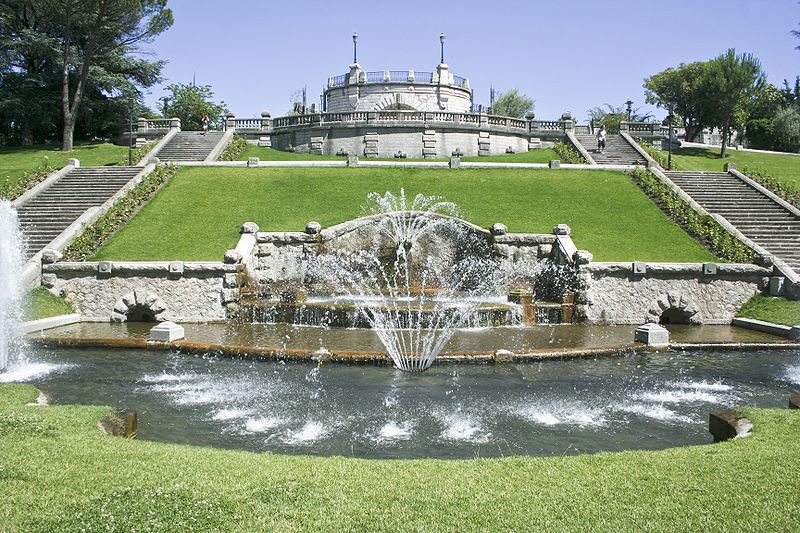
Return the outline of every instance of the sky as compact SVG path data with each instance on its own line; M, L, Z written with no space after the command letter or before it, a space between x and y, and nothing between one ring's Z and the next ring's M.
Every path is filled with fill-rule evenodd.
M796 0L674 0L670 1L604 0L459 1L309 0L298 2L242 0L168 0L176 21L170 29L142 48L145 53L168 62L163 71L165 82L151 88L144 101L153 109L160 109L159 99L167 94L163 87L176 82L212 86L217 100L221 100L240 118L257 117L264 109L279 117L290 109L290 95L307 85L309 103L317 102L328 77L346 73L352 60L352 33L359 33L358 61L365 70L434 70L439 61L439 33L446 33L445 60L454 75L470 78L475 103L489 104L490 86L502 92L513 87L535 100L535 115L542 120L556 119L568 110L581 122L587 120L587 109L608 103L620 107L629 98L644 111L654 111L659 118L666 114L644 103L643 79L673 65L712 58L729 48L753 53L760 60L770 82L777 85L800 74L800 40L789 33L800 28L800 3Z

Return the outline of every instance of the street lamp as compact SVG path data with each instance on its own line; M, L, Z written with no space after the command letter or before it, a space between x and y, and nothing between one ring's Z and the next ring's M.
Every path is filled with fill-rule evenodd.
M668 110L668 114L667 118L668 122L668 170L672 170L672 143L673 131L674 109L672 105L669 105Z
M440 44L441 52L440 63L444 64L444 49L445 35L444 33L440 33L439 40L440 38Z
M354 32L352 37L353 41L353 45L354 55L353 63L356 64L357 62L357 50L358 34Z
M632 112L632 106L633 102L630 99L625 102L627 114L627 119L630 123L631 120Z
M128 166L132 166L133 148L133 124L134 104L134 100L132 95L130 99L129 114L129 141L128 162Z

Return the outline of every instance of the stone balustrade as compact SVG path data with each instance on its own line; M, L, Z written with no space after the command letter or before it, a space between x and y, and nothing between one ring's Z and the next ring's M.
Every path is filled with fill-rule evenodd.
M322 113L288 116L275 118L272 122L272 128L277 129L289 128L299 126L346 123L362 123L371 124L383 122L401 122L465 124L497 126L511 130L518 130L522 132L530 131L531 121L515 118L474 113L440 112L406 111L363 111L336 113ZM237 119L237 127L240 120L254 125L260 119ZM563 132L563 126L555 130Z
M620 124L620 132L626 132L634 136L659 137L665 137L668 133L668 128L660 123L658 122L636 122L622 121Z
M382 71L377 71L363 72L363 75L359 75L359 79L352 84L395 83L438 84L439 78L432 72L428 72L409 70L403 70L399 71L391 70L386 70ZM340 87L344 87L351 84L350 73L341 75L329 77L327 85L328 89ZM460 76L452 76L452 82L450 85L466 89L470 89L470 84L468 79Z
M155 119L139 118L135 127L136 133L140 135L145 134L154 134L152 133L163 134L173 128L181 129L181 122L179 118L165 118Z

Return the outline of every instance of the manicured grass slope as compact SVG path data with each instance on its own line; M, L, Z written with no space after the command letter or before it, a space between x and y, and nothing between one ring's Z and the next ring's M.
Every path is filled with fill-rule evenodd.
M302 231L307 221L316 220L326 227L362 215L368 193L405 190L408 196L419 193L439 195L460 205L464 218L484 227L503 221L512 232L551 232L554 225L564 223L571 225L576 245L593 253L596 260L691 261L715 260L713 256L668 219L624 174L604 171L506 170L353 169L287 168L265 169L187 168L181 170L148 205L97 254L93 259L134 260L220 260L225 250L236 245L240 225L246 221L256 221L264 231Z
M37 394L31 386L1 385L0 390L0 523L10 531L211 531L711 531L795 531L800 515L800 459L800 412L783 409L746 411L755 424L754 436L724 443L651 452L605 453L573 457L481 459L458 461L426 460L365 460L260 454L130 440L100 434L95 422L109 411L105 408L75 406L25 407Z
M248 144L238 159L241 160L246 160L251 157L257 157L261 160L268 161L281 161L304 160L346 160L346 157L340 156L325 156L287 152L271 148L261 147L252 144Z
M73 313L74 311L70 304L63 299L52 295L43 287L36 287L27 294L26 299L25 320L33 320Z
M127 156L128 148L105 143L77 144L72 152L62 152L58 146L8 147L0 147L0 179L8 179L15 181L21 177L23 173L42 165L46 160L48 165L58 168L65 166L67 158L78 158L82 166L101 166L118 163Z
M686 147L673 152L673 162L679 170L722 171L724 164L729 162L734 163L739 167L745 167L767 174L788 184L793 184L795 188L800 187L800 156L772 154L765 154L732 150L727 151L730 156L723 159L719 158L720 148L704 148Z
M783 298L765 296L757 294L743 306L736 316L742 317L763 320L770 322L787 325L800 325L800 301L794 301Z
M560 156L553 150L549 148L536 149L521 153L476 157L466 157L462 158L463 161L472 162L504 162L527 163L547 163L551 160L560 159Z

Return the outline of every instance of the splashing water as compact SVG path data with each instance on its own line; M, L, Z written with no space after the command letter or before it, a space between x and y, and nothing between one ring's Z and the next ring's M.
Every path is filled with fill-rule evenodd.
M412 216L416 213L434 214L454 216L459 216L459 211L455 203L443 201L441 197L418 194L409 203L402 187L398 196L388 191L382 195L375 193L369 193L368 200L372 203L363 210L373 215L384 215L384 223L382 227L384 234L398 245L405 244L408 248L418 241L424 234L429 233L438 226L445 224L450 221L444 218L425 216Z
M0 204L0 371L7 370L12 358L18 356L19 341L17 336L19 326L23 317L23 288L21 284L25 248L16 211L12 204L8 201L2 200Z

